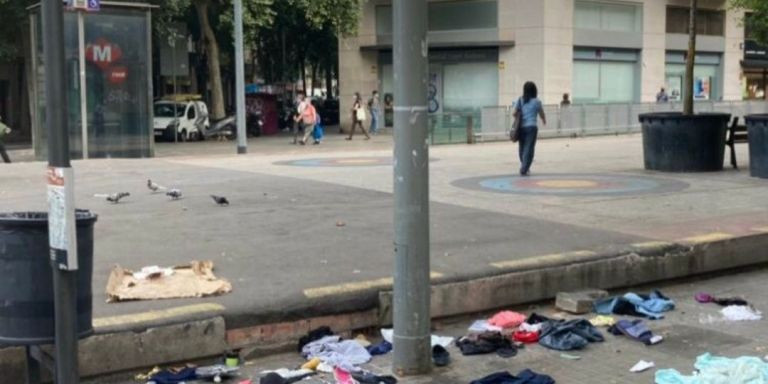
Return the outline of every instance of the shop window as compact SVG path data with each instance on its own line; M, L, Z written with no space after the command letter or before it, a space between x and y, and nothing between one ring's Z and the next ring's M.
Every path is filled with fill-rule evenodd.
M719 36L724 36L725 22L725 11L713 10L699 10L697 14L697 24L696 29L698 34L702 35ZM667 33L688 34L690 8L674 7L667 7Z
M579 103L626 103L635 101L636 64L629 62L591 61L579 61L574 61L573 88L573 101Z
M588 1L578 1L575 3L574 16L574 27L578 29L599 30L629 32L642 32L642 16L641 6L629 4L608 3Z

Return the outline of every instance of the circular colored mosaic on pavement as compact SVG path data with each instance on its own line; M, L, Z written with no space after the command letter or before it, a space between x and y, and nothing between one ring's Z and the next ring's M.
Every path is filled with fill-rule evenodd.
M305 159L285 161L274 163L277 165L283 165L307 167L355 167L378 166L390 166L394 163L391 157L342 157L340 158L321 158Z
M631 195L661 193L680 191L688 188L689 184L681 181L647 176L635 176L604 174L544 174L528 177L504 175L468 178L455 181L453 185L463 188L501 193L536 195L565 196L593 196L616 195Z

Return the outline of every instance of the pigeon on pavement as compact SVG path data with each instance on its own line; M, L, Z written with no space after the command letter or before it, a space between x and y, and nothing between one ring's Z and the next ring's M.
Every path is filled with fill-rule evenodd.
M168 196L173 200L177 200L181 198L182 197L182 193L181 190L174 188L165 193Z
M157 192L160 190L164 190L168 189L154 182L150 179L148 179L147 182L147 187L153 192Z
M220 206L229 206L229 202L227 198L223 196L221 196L211 195L211 197L215 202L217 204Z
M119 192L121 193L105 194L98 194L94 195L94 197L105 198L109 202L115 204L119 204L120 200L131 195L127 192Z

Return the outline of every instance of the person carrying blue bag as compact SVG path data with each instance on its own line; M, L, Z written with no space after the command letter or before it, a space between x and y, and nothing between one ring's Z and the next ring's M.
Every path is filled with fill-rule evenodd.
M324 128L322 122L321 115L320 117L319 113L315 115L317 116L316 123L313 132L314 145L319 145L322 140L324 136Z

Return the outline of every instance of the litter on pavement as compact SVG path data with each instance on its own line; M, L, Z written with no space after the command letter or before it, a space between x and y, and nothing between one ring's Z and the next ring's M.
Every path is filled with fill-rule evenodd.
M477 320L472 323L468 329L468 331L471 333L496 332L500 332L504 329L502 327L491 325L487 319L483 319L481 320Z
M166 275L163 269L155 270L153 266L149 270L157 272L144 275L140 270L138 279L135 273L116 265L110 275L106 288L107 302L115 302L137 300L149 300L179 298L194 298L218 295L232 292L232 284L226 280L218 278L213 274L214 265L212 261L194 261L186 265L173 266L171 274Z
M640 361L630 368L630 372L635 373L637 373L645 371L651 368L655 367L655 363L642 360L640 360Z
M432 335L431 338L431 346L440 345L444 347L448 347L455 339L451 337ZM388 342L393 344L393 339L394 333L393 329L382 329L381 332L382 338Z
M610 316L603 315L599 315L589 320L592 325L596 327L609 327L615 324L616 323L616 319L614 317Z
M496 353L500 356L505 358L517 355L517 348L512 343L509 338L498 332L487 332L480 334L471 334L459 339L456 344L464 356L478 355Z
M743 299L734 297L723 298L719 298L705 292L698 292L694 297L697 302L702 303L713 303L717 304L721 306L729 306L734 305L743 306L750 305L747 301Z
M633 293L628 293L624 295L597 300L594 305L596 313L603 315L612 315L610 314L644 317L655 320L663 318L663 313L674 309L675 303L660 292L660 291L656 290L647 295L641 295Z
M604 341L604 337L589 321L582 319L565 321L551 321L544 324L539 339L539 344L550 349L565 351L581 349L585 347L591 342L600 342Z
M526 369L514 376L507 372L501 372L495 373L474 381L470 382L470 384L555 384L555 380L549 376L540 374L537 373L528 369Z
M342 340L340 336L327 336L312 342L304 346L302 350L302 356L309 360L317 357L321 362L333 367L337 367L349 371L355 370L356 366L366 363L371 360L371 354L362 346L357 341L351 340Z
M750 306L738 305L730 305L732 306L727 306L721 309L721 313L726 320L731 321L756 321L762 319L762 313Z
M493 326L500 327L506 329L512 328L516 328L526 320L526 316L522 314L516 312L510 311L503 311L496 314L488 320L488 324Z
M647 345L652 345L657 344L663 340L663 337L659 335L655 335L650 331L642 320L636 320L632 321L628 320L620 320L608 329L609 332L618 336L623 335Z
M658 370L655 375L655 384L755 384L768 382L768 364L757 357L739 357L734 359L716 356L707 353L697 357L694 367L698 371L696 375L686 376L673 369Z

